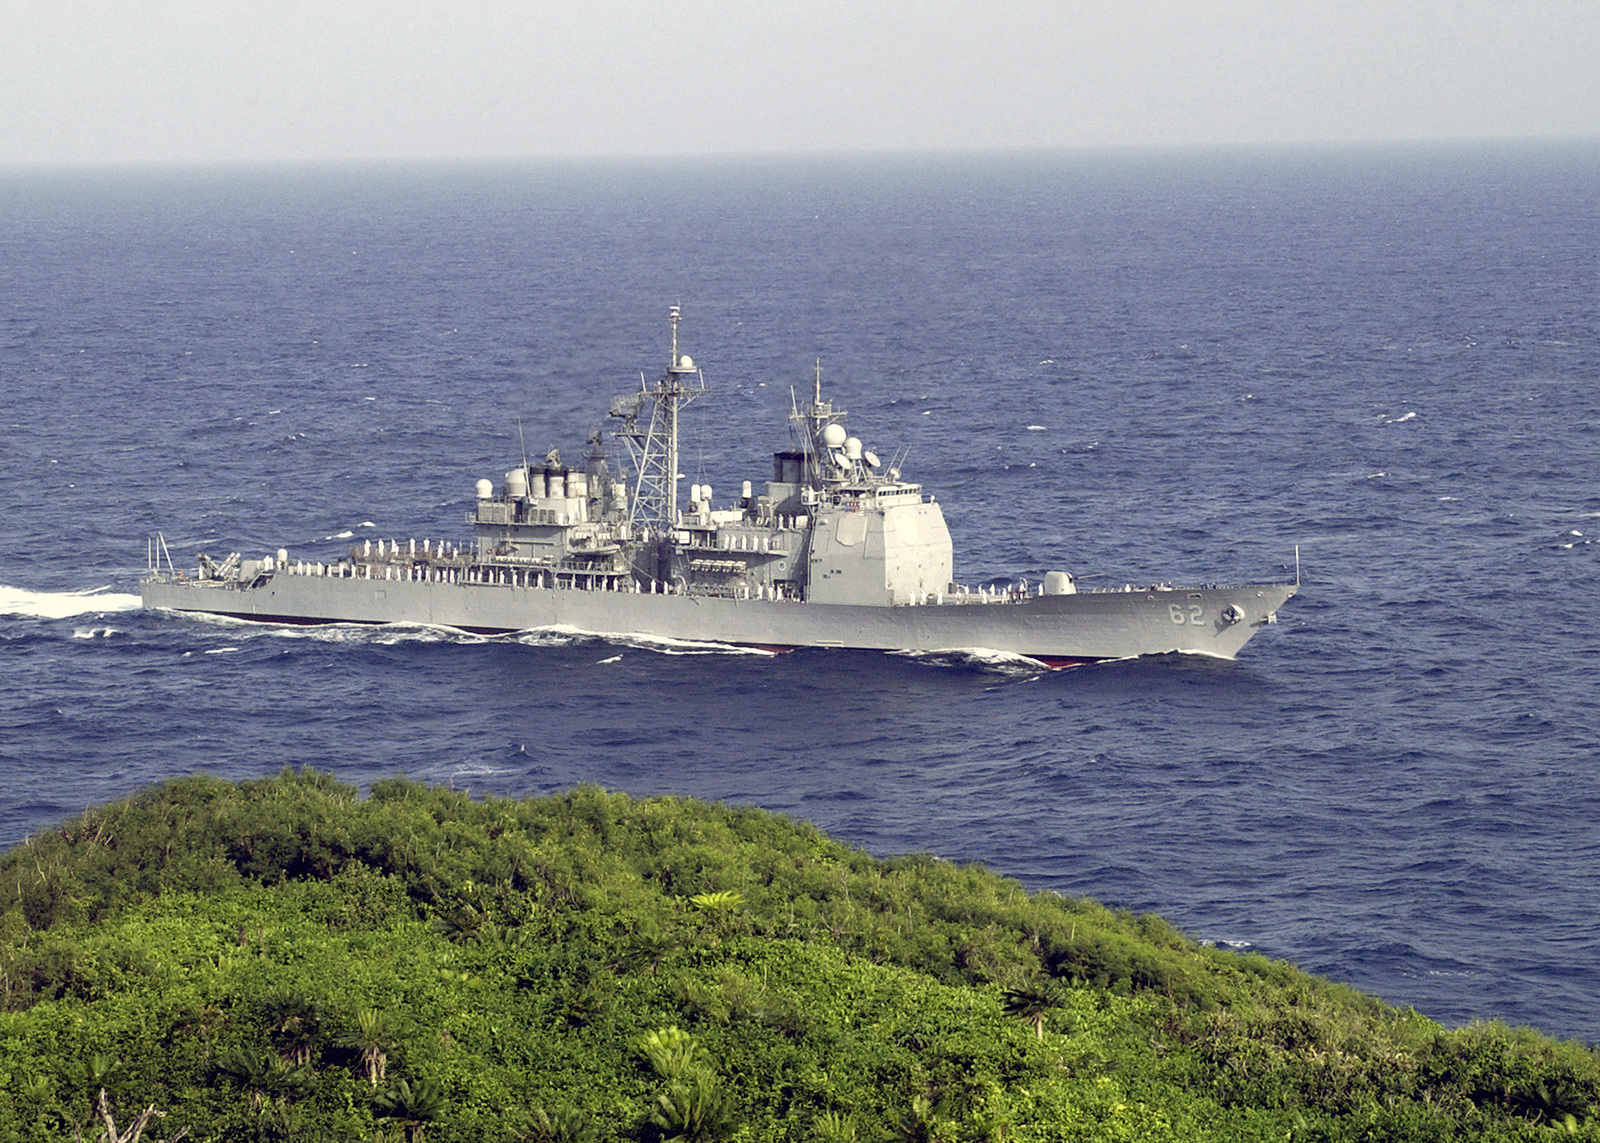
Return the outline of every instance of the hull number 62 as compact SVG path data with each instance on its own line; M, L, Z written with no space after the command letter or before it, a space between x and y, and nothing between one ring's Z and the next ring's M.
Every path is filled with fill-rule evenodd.
M1173 625L1203 625L1203 608L1198 605L1190 605L1186 606L1172 602L1169 606L1169 614Z

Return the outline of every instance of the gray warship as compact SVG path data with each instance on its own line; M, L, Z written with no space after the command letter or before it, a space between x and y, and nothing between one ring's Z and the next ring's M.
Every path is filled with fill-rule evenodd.
M679 308L671 308L671 355L664 375L611 402L612 440L625 448L631 468L613 467L600 430L590 436L581 465L563 465L558 451L476 485L470 542L365 541L334 562L296 560L285 549L257 558L198 556L198 567L178 570L161 535L151 537L148 574L139 583L143 607L280 624L421 624L486 634L557 628L595 635L715 643L782 651L801 647L1010 654L1055 668L1171 652L1231 659L1298 589L1297 582L1232 586L1083 588L1065 571L1050 571L1038 582L969 589L954 582L952 540L939 504L848 432L843 413L822 397L820 364L807 403L791 400L791 448L774 453L770 478L718 506L710 486L692 483L680 504L679 425L685 406L708 391L702 373L678 345Z

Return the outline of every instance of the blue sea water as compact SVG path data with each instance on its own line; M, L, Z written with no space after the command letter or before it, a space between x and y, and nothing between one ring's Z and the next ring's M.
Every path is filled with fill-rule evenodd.
M1451 1023L1494 1017L1600 1041L1600 724L1594 668L1600 645L1600 143L831 159L287 168L11 170L0 174L0 846L166 777L204 771L235 780L308 764L359 786L395 772L493 795L540 795L583 783L760 805L807 820L878 855L923 850L1173 921L1194 935L1282 957ZM474 482L554 444L575 450L618 394L665 364L668 305L714 391L690 411L688 476L727 491L765 477L791 395L816 369L860 436L940 498L957 544L957 578L972 583L1063 568L1101 583L1294 578L1297 547L1304 589L1234 662L1157 659L1033 676L970 660L806 651L779 656L539 633L492 640L417 629L279 629L141 613L133 593L158 529L183 563L197 551L330 558L361 538L464 538Z

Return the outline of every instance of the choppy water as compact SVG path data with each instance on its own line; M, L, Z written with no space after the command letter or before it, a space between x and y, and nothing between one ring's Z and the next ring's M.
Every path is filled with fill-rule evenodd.
M0 173L0 586L0 845L164 777L204 770L235 779L308 763L358 785L395 772L499 795L540 795L581 782L758 804L803 818L879 854L923 849L1173 920L1199 937L1246 943L1452 1022L1494 1016L1600 1040L1600 826L1595 535L1600 535L1600 144L828 161ZM1065 568L1106 582L1283 578L1301 549L1305 589L1235 663L1152 660L1033 677L980 662L808 651L779 656L535 634L491 641L424 630L284 630L139 613L133 593L154 530L181 556L276 550L324 559L362 538L462 538L473 485L529 452L578 447L616 394L660 368L672 303L684 305L683 340L716 392L693 409L689 476L728 490L765 476L789 397L822 358L824 382L865 440L940 497L965 582Z

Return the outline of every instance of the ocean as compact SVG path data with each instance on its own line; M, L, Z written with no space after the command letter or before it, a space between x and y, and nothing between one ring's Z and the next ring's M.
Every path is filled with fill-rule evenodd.
M166 778L200 772L237 780L310 765L358 787L394 773L494 796L539 796L584 783L769 807L882 856L919 850L1176 923L1195 937L1280 957L1451 1024L1494 1018L1600 1042L1600 725L1595 668L1600 645L1600 142L541 163L0 170L0 664L0 847ZM137 582L158 531L182 566L198 552L330 559L365 539L465 539L474 484L556 444L575 456L610 402L666 365L669 305L712 391L689 409L684 474L729 496L788 442L784 415L816 371L859 435L940 500L956 543L956 578L972 585L1069 570L1091 584L1281 580L1301 574L1303 590L1233 663L1179 657L1032 674L976 654L923 657L804 650L784 655L540 632L490 639L424 629L280 629L138 611Z

